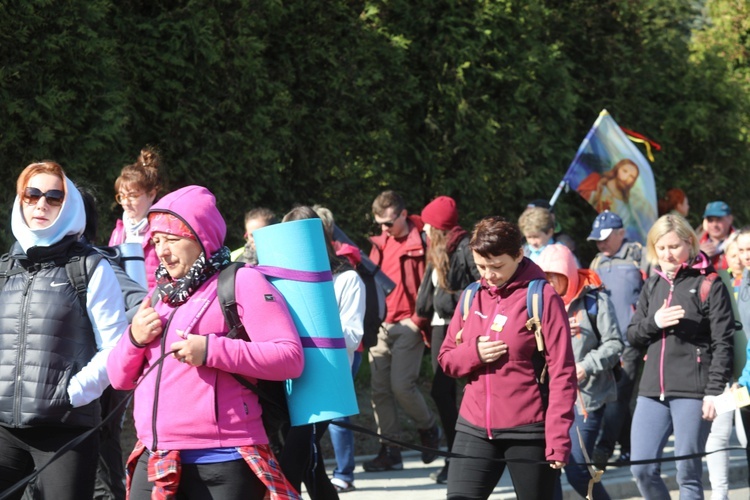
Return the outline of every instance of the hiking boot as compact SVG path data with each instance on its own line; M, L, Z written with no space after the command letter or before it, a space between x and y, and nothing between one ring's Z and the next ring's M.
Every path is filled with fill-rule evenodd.
M447 482L449 465L449 461L446 461L445 465L438 471L430 473L430 478L439 484L446 484Z
M435 451L422 451L421 458L424 464L428 464L434 461L438 456L441 433L440 429L436 423L431 429L418 429L421 445Z
M363 463L363 469L367 472L379 472L391 470L403 470L403 464L400 449L396 447L390 447L383 444L377 456L372 460Z

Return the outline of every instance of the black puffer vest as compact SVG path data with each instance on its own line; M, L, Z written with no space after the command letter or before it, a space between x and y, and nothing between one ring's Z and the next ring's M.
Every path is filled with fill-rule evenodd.
M76 409L70 405L67 389L70 379L93 358L97 350L93 329L86 310L69 280L64 266L72 254L86 251L71 237L67 237L51 247L32 247L26 256L17 243L11 248L12 269L24 268L22 272L10 275L0 293L0 425L17 428L45 425L73 427L93 427L100 422L100 408L98 400Z

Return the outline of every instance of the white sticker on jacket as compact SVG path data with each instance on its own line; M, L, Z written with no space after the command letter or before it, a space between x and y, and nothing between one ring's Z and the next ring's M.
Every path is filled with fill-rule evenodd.
M493 326L495 326L499 328L502 328L506 323L508 319L507 317L500 314L499 314L497 315L496 315L493 321Z

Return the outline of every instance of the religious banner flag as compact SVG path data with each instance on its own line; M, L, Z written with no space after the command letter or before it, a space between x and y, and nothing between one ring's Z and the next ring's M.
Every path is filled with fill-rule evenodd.
M631 141L606 110L602 111L593 126L581 144L562 181L575 190L599 212L609 210L618 214L622 219L627 239L645 244L647 233L657 218L657 201L655 183L651 166L635 144Z

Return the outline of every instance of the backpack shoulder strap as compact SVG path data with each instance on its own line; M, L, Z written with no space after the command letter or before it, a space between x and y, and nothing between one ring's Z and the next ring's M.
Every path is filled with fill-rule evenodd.
M227 335L228 338L232 338L241 337L249 340L244 327L239 316L235 293L236 275L237 271L246 264L240 262L234 262L220 271L218 280L217 291L218 299L226 322L230 329Z
M0 258L0 290L3 288L8 278L11 273L9 272L13 264L12 260L9 253L4 253Z
M91 251L87 253L74 255L70 257L65 266L66 273L70 282L74 288L81 304L82 308L86 310L87 292L88 284L92 274L104 256L95 251Z
M597 326L598 306L597 299L598 301L598 292L592 290L585 293L583 299L585 308L587 313L594 332L596 336L601 344L601 336Z
M542 279L535 279L530 282L527 291L527 306L528 320L526 324L527 329L534 331L538 352L544 352L544 340L542 334L542 329L541 320L543 316L543 286L546 281Z
M595 270L597 269L601 260L601 253L598 253L591 262L589 266L590 269Z
M526 329L534 331L534 335L537 347L537 351L541 358L541 370L538 376L539 383L543 385L547 382L547 365L544 353L545 347L542 330L543 304L543 288L546 280L542 279L536 279L530 281L527 291L527 309L528 319L526 323Z
M480 281L476 281L469 284L465 289L461 297L460 301L462 309L462 315L464 322L465 322L469 314L469 311L474 298L480 286Z
M217 296L226 322L230 329L226 336L228 338L241 338L246 341L251 341L239 316L235 292L236 274L239 269L246 266L244 262L233 262L220 271L217 287ZM238 374L234 373L231 375L242 385L256 394L261 399L273 405L275 410L280 410L288 413L285 402L262 388L258 385L251 382ZM282 382L271 382L271 384L282 384ZM267 407L264 411L270 411Z
M713 283L719 276L717 272L711 272L705 276L701 283L699 294L701 304L706 304L709 295L711 287Z

